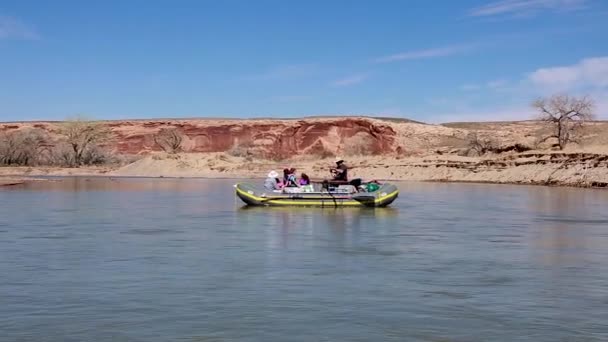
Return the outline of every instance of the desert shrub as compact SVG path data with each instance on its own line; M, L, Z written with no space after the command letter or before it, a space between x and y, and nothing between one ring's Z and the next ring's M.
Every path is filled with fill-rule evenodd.
M467 147L464 151L464 154L468 156L481 156L491 152L494 152L498 150L498 144L492 139L488 137L481 137L476 133L470 133L467 138Z
M48 143L48 138L44 131L37 129L25 129L27 130L22 130L0 133L0 165L9 165L30 166L39 164L41 160L39 158L42 150Z
M253 155L250 145L240 144L235 143L231 148L226 151L227 154L236 157L249 157Z
M108 149L104 148L101 144L109 138L109 130L100 124L81 120L72 120L61 125L58 132L60 137L59 141L52 141L44 130L38 128L17 130L0 133L0 165L33 166L40 165L68 167L77 167L81 165L98 165L119 163L120 159Z
M251 139L242 139L236 138L233 142L232 146L224 152L227 154L234 157L253 157L253 149L254 145Z
M94 165L117 164L118 160L112 152L107 149L97 146L93 146L86 150L83 156L82 163L84 165Z
M49 151L47 159L45 164L52 166L73 167L75 166L74 153L71 146L65 142L61 142L56 145Z
M64 142L61 142L50 150L44 162L45 165L61 167L76 167L84 165L90 166L95 165L101 165L120 164L120 157L116 155L107 149L99 146L90 146L81 153L79 162L76 159L76 155L71 145Z
M76 167L82 165L95 165L99 164L108 157L106 152L101 151L100 146L108 141L111 136L111 132L109 128L101 123L80 117L66 121L61 125L59 133L62 137L62 143L57 146L56 154L58 157L58 161L63 161L65 166Z
M180 129L176 128L162 128L154 137L155 143L164 151L168 153L173 154L181 151L184 135Z
M412 149L407 149L400 145L395 149L394 154L396 159L401 159L418 155L420 155L420 152L416 150Z

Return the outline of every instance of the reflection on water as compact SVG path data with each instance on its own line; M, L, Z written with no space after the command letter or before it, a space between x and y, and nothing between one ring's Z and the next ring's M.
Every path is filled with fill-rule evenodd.
M606 341L608 309L608 191L514 186L400 183L401 195L392 208L380 209L250 208L235 200L230 180L69 178L0 190L0 329L3 341L34 340L156 341L311 340L480 341Z
M531 204L537 214L535 217L534 242L535 253L541 262L554 266L566 266L570 264L575 265L594 261L588 259L595 254L587 252L597 249L606 248L605 240L595 238L594 234L585 234L587 230L599 226L608 227L608 219L604 216L599 216L595 213L601 213L606 205L606 193L602 191L591 191L585 196L580 196L578 192L567 189L550 189L542 188L538 191L530 193Z

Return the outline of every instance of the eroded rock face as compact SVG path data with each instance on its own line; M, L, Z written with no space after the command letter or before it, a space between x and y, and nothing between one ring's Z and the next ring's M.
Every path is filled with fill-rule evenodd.
M161 150L154 140L154 135L162 128L179 128L185 136L182 145L185 152L223 152L238 148L250 151L258 156L280 158L303 154L313 154L317 155L340 154L357 144L362 145L361 149L371 154L384 154L396 152L396 132L391 126L382 122L364 118L334 118L330 119L284 120L155 120L112 121L107 123L114 133L114 138L109 146L118 152L125 154L138 154Z

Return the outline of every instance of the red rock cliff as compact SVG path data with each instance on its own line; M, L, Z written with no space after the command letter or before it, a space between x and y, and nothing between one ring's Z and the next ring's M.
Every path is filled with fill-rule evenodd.
M238 149L243 149L259 156L282 158L298 154L324 155L363 152L373 154L391 153L398 149L396 141L396 133L389 123L378 120L363 118L314 118L298 120L227 120L223 119L149 120L125 120L104 122L114 131L114 138L109 145L119 153L130 154L138 154L160 150L153 137L163 128L179 128L184 135L183 148L185 152L223 152ZM43 122L21 123L0 124L0 130L12 130L27 127L43 129L52 133L57 130L57 123Z
M116 134L115 147L119 152L133 154L161 149L154 141L154 136L161 128L174 127L179 128L185 136L183 147L186 152L222 152L240 148L251 150L258 154L268 157L285 157L291 155L306 153L320 154L325 153L337 154L357 146L373 154L389 153L395 150L395 131L388 125L363 118L338 118L334 119L286 120L175 120L121 121L108 123Z

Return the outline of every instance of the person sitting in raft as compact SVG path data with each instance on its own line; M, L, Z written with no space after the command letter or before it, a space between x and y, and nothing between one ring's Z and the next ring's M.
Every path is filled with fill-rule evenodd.
M299 185L296 178L296 170L295 168L292 168L288 169L284 169L287 170L285 187L299 187Z
M302 173L299 182L298 182L300 186L303 186L310 185L310 180L308 175L304 173Z
M338 181L342 181L347 182L348 180L348 168L343 159L339 157L337 157L335 161L336 165L336 168L331 168L330 171L333 175L333 180Z
M282 187L278 179L279 175L276 171L272 170L273 171L270 171L264 183L264 188L267 190L273 191L274 190L278 190L282 189Z
M289 168L284 168L283 171L283 176L282 180L283 184L287 184L289 175L289 170L290 172Z

